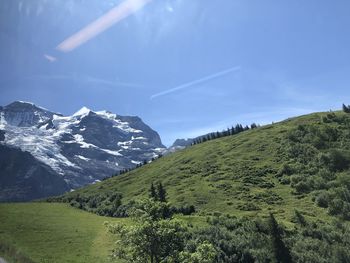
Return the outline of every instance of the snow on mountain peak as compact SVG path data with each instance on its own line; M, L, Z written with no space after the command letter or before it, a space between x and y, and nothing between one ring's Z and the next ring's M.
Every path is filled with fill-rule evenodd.
M15 101L22 104L31 104L29 105L34 106L34 103L25 101L17 100L19 101Z
M98 111L95 113L102 117L105 117L109 119L114 119L112 120L116 119L117 115L108 111L104 110L102 111Z
M73 115L65 116L49 111L43 111L31 103L15 102L7 106L0 108L0 129L5 131L5 137L1 144L19 148L30 153L33 157L51 167L58 175L62 175L65 181L73 188L81 186L114 173L118 170L134 167L136 163L130 161L141 162L158 156L164 149L158 134L138 118L118 115L108 111L93 111L84 106Z
M90 109L84 106L84 108L83 106L80 110L73 114L73 116L75 116L88 115L91 111Z

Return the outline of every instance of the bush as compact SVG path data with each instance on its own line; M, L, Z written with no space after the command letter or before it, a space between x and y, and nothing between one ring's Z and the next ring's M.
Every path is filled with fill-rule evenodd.
M332 215L336 215L341 213L343 209L343 201L341 199L337 198L332 200L331 200L329 204L329 214Z
M316 200L316 204L320 207L327 208L329 204L330 199L329 194L325 191L321 192L317 197Z
M174 212L175 213L179 213L185 215L190 215L195 213L196 211L194 206L192 205L184 205L186 206L182 206L178 208L174 207L172 208Z
M102 216L119 217L119 208L122 204L121 199L122 201L122 195L119 193L109 192L104 193L96 194L80 194L72 193L69 195L59 199L55 198L52 198L48 201L57 201L69 203L73 207L97 214Z
M289 185L291 181L289 176L284 175L284 176L281 177L279 181L280 181L280 183L285 185Z
M285 162L277 173L277 175L275 176L280 177L284 175L292 175L294 173L294 169L288 164L286 163Z
M320 161L322 165L323 165L330 170L335 172L336 171L342 171L348 169L350 164L350 156L349 152L342 150L337 149L333 149L328 152L328 153L320 155Z

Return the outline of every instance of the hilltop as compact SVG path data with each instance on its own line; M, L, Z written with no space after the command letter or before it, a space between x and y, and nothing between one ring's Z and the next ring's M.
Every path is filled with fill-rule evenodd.
M343 186L344 182L349 182L349 171L350 155L348 151L350 143L349 133L350 115L342 112L325 112L312 114L289 119L276 124L268 125L232 136L217 139L193 146L164 157L126 174L108 179L100 183L88 186L63 196L59 200L70 200L77 196L93 196L108 192L117 192L122 194L124 203L147 196L150 184L156 182L162 182L168 192L168 197L171 203L178 206L189 204L194 205L199 214L227 213L237 215L268 215L271 211L287 223L291 222L295 210L299 210L311 217L329 219L332 212L331 198L339 199L340 206L344 206L345 211L333 213L348 217L346 198L333 191Z

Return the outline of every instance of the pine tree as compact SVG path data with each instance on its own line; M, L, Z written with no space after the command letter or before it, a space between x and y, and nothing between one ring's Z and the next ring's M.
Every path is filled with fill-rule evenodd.
M346 113L350 113L350 105L346 106L344 103L342 106L344 112Z
M257 128L257 124L256 123L252 123L250 127L252 129L253 129Z
M166 197L167 194L165 189L162 184L163 183L159 183L157 187L158 200L161 202L167 202Z
M275 256L278 263L292 263L292 260L289 249L286 247L283 241L281 234L280 229L276 220L272 213L270 213L270 229L272 237L273 244Z
M241 128L239 124L238 123L235 127L235 130L236 134L241 132Z
M153 183L152 182L149 192L149 197L154 200L156 201L158 200L158 196L155 188Z

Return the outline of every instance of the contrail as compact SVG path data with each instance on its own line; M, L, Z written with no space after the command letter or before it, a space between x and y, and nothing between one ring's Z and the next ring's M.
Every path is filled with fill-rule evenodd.
M241 68L240 66L236 66L210 75L197 80L192 81L178 86L174 88L166 90L162 92L154 94L149 98L152 99L168 94L187 88L194 86L201 83L206 82L213 79L220 77L229 73L240 70Z
M110 27L134 13L153 0L126 0L105 14L82 29L81 30L65 40L57 46L57 49L63 52L69 52L73 50L84 43L95 37Z

